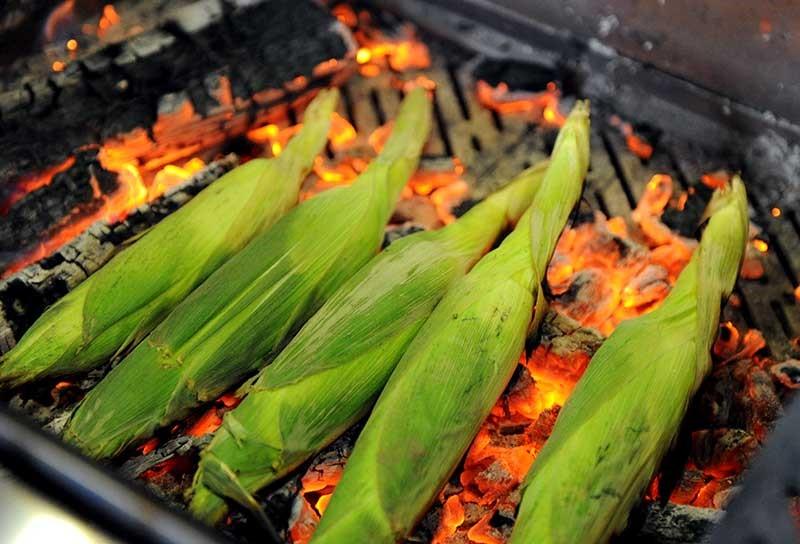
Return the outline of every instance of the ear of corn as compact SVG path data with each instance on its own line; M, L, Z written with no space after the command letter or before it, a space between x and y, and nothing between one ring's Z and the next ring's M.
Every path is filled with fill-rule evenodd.
M357 542L392 543L405 538L451 474L510 378L521 354L532 316L543 300L540 286L555 243L581 193L588 164L588 107L580 103L571 113L556 142L549 167L530 208L500 247L485 257L449 290L412 342L390 378L360 436L312 542L345 543Z
M203 452L190 509L194 515L211 524L218 522L227 510L221 495L257 508L251 493L283 476L332 441L365 413L415 334L451 284L466 273L509 222L515 222L530 203L542 179L547 163L541 163L522 173L516 180L469 211L464 217L439 231L417 233L394 243L355 275L313 316L270 366L266 367L252 384L241 391L248 395L236 409L227 414L211 445Z
M748 234L747 202L743 182L735 176L730 187L717 190L708 209L710 218L698 248L669 295L658 309L641 317L622 323L597 352L560 414L553 432L534 464L523 486L523 495L511 543L530 543L605 542L625 525L631 507L640 497L677 432L691 398L710 369L710 351L717 329L721 304L732 290L738 273Z
M217 396L273 358L287 340L341 284L366 263L380 248L384 227L406 182L415 170L430 127L430 104L423 89L411 92L403 102L390 138L382 152L352 186L332 189L302 203L216 271L182 303L84 399L66 427L64 437L90 455L100 457L112 456L134 441L187 414L190 409Z
M303 127L279 157L271 160L255 159L222 177L123 251L44 313L0 363L0 385L15 386L40 377L86 371L105 362L118 351L141 340L175 306L225 261L246 245L253 237L267 229L297 202L300 186L326 140L332 114L338 99L338 91L321 91L305 112Z

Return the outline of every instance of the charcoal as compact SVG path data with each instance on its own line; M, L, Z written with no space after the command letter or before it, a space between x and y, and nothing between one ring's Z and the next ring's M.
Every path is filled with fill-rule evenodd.
M509 61L486 60L477 65L474 71L475 79L483 80L494 86L502 82L506 83L511 90L522 90L536 92L545 90L548 83L560 81L564 75L559 71L532 64Z
M773 378L776 382L789 389L796 389L800 388L800 362L796 359L788 359L788 360L772 365L769 370Z
M697 236L701 223L701 219L712 194L712 190L708 187L702 184L696 184L688 195L682 210L672 207L667 207L661 217L661 221L672 230L677 232L682 236L689 238L693 238Z
M692 435L693 448L692 455L697 466L707 474L710 474L718 478L739 474L748 466L759 445L757 440L753 436L741 429L717 429L696 431Z
M120 476L129 479L133 479L138 478L141 474L166 460L178 455L186 455L194 448L201 448L211 440L211 434L198 438L183 435L175 438L165 443L149 453L134 457L124 462L119 469Z
M79 148L140 127L151 127L155 121L158 101L163 94L202 88L206 74L228 68L236 96L247 100L253 92L278 87L300 75L310 79L315 65L331 58L343 58L347 47L329 12L312 1L281 0L269 2L241 2L230 8L220 0L201 0L172 12L170 20L121 44L111 44L82 61L71 62L63 72L51 76L49 81L18 82L16 87L0 94L0 188L19 177L62 162Z
M597 331L583 327L576 321L560 313L553 311L549 311L542 322L540 330L540 344L547 347L556 354L564 357L568 357L577 352L582 352L591 357L598 350L604 339Z
M716 427L733 427L742 429L753 435L760 443L783 411L781 403L769 374L754 364L748 358L728 364L714 370L711 379L706 381L699 394L698 410L702 418Z
M114 191L117 187L116 175L103 170L98 161L96 150L83 150L76 153L74 164L68 169L55 175L49 184L27 195L13 205L0 225L0 255L6 255L8 260L12 259L19 251L35 244L75 209L89 210L98 206L100 200L92 184L96 182L100 190L107 193ZM0 256L0 270L7 264Z
M633 526L620 538L614 541L618 543L648 542L655 544L683 544L689 542L700 544L707 543L710 530L718 523L722 515L719 511L708 508L701 508L678 504L666 504L650 503L645 506L642 513L644 520L640 527Z

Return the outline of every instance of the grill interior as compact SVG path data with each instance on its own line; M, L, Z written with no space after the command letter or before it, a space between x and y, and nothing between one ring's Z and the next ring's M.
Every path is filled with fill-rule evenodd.
M423 34L421 38L431 51L431 68L398 74L385 71L374 77L353 76L341 86L342 98L338 111L362 134L370 134L395 116L404 91L397 88L397 78L407 81L422 76L434 82L434 128L422 162L433 166L456 156L463 164L472 199L480 198L530 164L549 155L555 131L516 116L498 114L479 104L475 91L478 77L496 82L515 79L523 90L540 90L548 80L558 79L563 91L562 110L567 111L575 95L583 92L567 68L519 63L516 46L494 46L477 43L478 51L452 43L435 34ZM655 174L670 175L677 190L701 189L701 176L721 169L742 170L745 177L762 178L752 169L759 163L746 156L719 149L714 143L691 142L651 123L636 124L637 119L625 119L654 146L651 158L643 159L632 152L613 118L615 111L601 101L593 104L591 165L581 205L574 217L575 224L590 219L594 210L608 217L629 217ZM156 223L234 165L239 159L231 155L220 158L180 190L166 195L117 223L96 225L90 231L47 258L0 282L0 351L9 348L42 311L104 263L127 238ZM800 280L800 214L776 201L768 187L748 185L753 224L761 230L757 237L768 244L767 252L753 256L765 269L757 280L739 280L735 292L740 303L724 307L723 318L740 330L758 329L762 332L770 355L776 362L797 355L796 339L800 333L800 314L794 291ZM699 541L716 513L672 504L649 503L634 514L632 525L622 540L649 537L661 542ZM303 475L343 461L357 436L357 426L285 481L260 494L265 512L284 538L291 538L291 524L297 521L297 498ZM8 403L52 430L57 430L83 390L91 388L108 370L108 366L76 381L77 387L53 398L57 380L17 390ZM171 459L193 459L208 438L164 431L159 446L145 454L133 450L112 463L126 478L137 478ZM679 448L666 460L661 484L662 497L679 485L688 454L689 428L678 439ZM255 541L263 538L263 526L245 512L235 511L223 533L238 540ZM166 472L163 477L149 479L146 486L168 503L177 503L187 481ZM667 226L692 237L700 212L688 210L663 217ZM440 506L435 506L411 542L430 542L439 523ZM397 25L399 20L383 12L380 16L382 24ZM330 161L338 162L346 155L328 149ZM679 540L669 540L677 529Z

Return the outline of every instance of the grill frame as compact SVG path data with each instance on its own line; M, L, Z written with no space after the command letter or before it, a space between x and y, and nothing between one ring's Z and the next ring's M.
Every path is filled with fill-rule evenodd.
M534 125L518 120L497 117L478 104L471 90L470 72L478 61L468 55L456 64L442 63L443 55L440 50L434 56L434 66L427 72L437 81L434 136L426 151L429 159L458 156L467 166L476 196L481 196L522 168L530 156L546 157L548 137ZM744 160L723 149L710 149L686 143L685 135L675 135L666 131L652 159L646 163L628 151L620 134L607 123L606 110L599 108L594 122L592 136L592 169L588 177L585 199L592 208L602 210L608 215L629 215L651 175L666 172L684 188L705 172L726 164L744 165ZM790 291L800 276L800 222L795 211L788 211L782 219L773 221L768 215L769 203L761 202L757 195L751 194L753 213L764 228L764 236L774 250L765 256L766 282L740 282L736 291L743 301L742 312L725 309L725 317L740 327L755 327L763 331L771 351L777 358L789 355L789 339L800 333L800 317ZM389 74L344 85L342 113L353 121L359 132L368 132L396 113L400 95L389 83ZM556 36L554 52L519 42L506 47L496 31L478 26L469 36L482 57L511 61L530 60L530 55L537 55L544 68L555 69L564 51L573 51L577 56L581 50L564 37ZM693 138L706 137L722 129L715 120L690 124ZM445 28L440 17L415 21L423 27L436 28L446 37L452 38L453 28ZM100 495L117 484L98 479L86 483ZM57 486L58 475L40 473L36 476ZM577 83L578 87L592 88L596 80L587 79ZM434 7L415 0L404 5ZM679 119L695 119L698 114L692 113ZM791 127L770 127L793 133ZM713 95L713 102L718 105L723 98ZM589 50L591 54L601 55L609 52ZM381 6L401 3L378 1ZM630 116L637 121L648 121L640 117ZM74 455L64 448L63 456ZM759 114L754 123L764 121ZM456 30L461 19L455 19ZM152 540L166 542L181 540ZM54 442L49 446L62 447Z

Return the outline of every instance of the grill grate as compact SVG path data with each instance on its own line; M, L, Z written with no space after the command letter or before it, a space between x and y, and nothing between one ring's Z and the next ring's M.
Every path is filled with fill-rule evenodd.
M482 196L523 168L528 161L547 157L547 133L535 125L510 117L500 118L476 102L471 71L475 63L475 58L456 66L446 64L440 56L434 54L432 67L418 75L425 75L436 82L436 127L425 154L432 157L457 156L466 166L465 177L477 197ZM601 112L593 116L591 165L584 197L591 207L607 215L628 217L645 190L646 184L654 174L668 174L684 188L697 185L702 175L724 166L736 166L739 162L736 157L723 157L707 153L697 146L662 138L655 146L653 156L645 162L627 149L624 139L617 129L609 125ZM793 291L800 277L800 233L796 212L789 211L776 218L769 212L776 203L761 202L759 193L751 187L752 221L763 230L759 236L769 244L769 251L762 256L765 273L759 280L740 280L736 290L743 306L738 310L727 307L723 317L741 328L756 328L762 331L772 354L778 359L791 355L791 340L800 334L800 312ZM345 95L353 110L353 120L358 130L372 131L384 119L394 117L399 100L398 93L391 86L392 74L382 74L377 77L349 82Z

